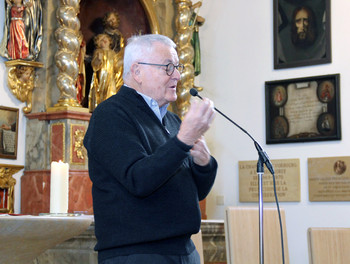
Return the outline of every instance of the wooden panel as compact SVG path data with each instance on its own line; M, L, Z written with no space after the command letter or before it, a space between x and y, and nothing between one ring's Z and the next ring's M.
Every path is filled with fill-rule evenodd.
M200 256L201 264L204 264L204 262L203 247L202 234L201 230L196 234L192 235L191 238Z
M234 264L238 264L242 263L247 264L254 264L259 263L259 212L258 208L248 207L229 207L226 209L225 228L226 236L227 258L228 263ZM282 263L282 258L281 241L279 220L277 210L274 208L264 208L264 221L263 225L264 229L264 262L266 263L273 264ZM284 241L285 263L288 264L289 260L287 237L285 221L285 213L283 209L281 209L281 214L283 230Z
M309 228L308 232L309 254L310 264L341 264L350 263L350 228Z

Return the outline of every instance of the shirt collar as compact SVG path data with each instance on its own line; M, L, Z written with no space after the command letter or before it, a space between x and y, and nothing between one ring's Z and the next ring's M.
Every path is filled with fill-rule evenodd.
M168 104L164 105L161 107L159 107L158 103L152 98L144 94L137 91L137 93L141 95L147 104L155 114L161 123L163 118L167 112L167 107L170 105Z

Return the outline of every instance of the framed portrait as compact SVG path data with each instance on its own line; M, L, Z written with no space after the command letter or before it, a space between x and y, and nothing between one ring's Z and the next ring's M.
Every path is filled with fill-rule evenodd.
M341 140L340 99L340 74L327 75L283 80L265 82L266 121L266 143L269 144L332 140Z
M329 63L331 62L331 43L330 0L274 0L274 9L273 13L274 17L273 27L274 35L274 68L277 69Z
M11 159L17 159L17 149L18 133L18 129L19 109L2 106L0 106L0 158Z

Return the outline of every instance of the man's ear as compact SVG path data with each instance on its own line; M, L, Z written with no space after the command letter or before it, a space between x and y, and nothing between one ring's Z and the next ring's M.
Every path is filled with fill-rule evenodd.
M136 82L141 83L141 70L138 64L134 63L135 64L132 64L130 72L131 72L133 78Z

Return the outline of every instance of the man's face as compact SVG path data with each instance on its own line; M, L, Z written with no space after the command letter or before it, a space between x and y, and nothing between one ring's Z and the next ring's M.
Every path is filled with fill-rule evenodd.
M162 106L166 104L171 102L176 101L177 97L176 90L177 83L180 79L180 75L179 70L175 69L172 75L168 76L165 70L167 68L164 66L144 65L138 64L140 72L141 83L138 91L156 100L159 106ZM172 63L177 66L179 62L178 56L175 49L160 43L155 43L153 51L143 62L147 63L164 64Z
M309 24L309 20L308 13L305 11L307 10L302 9L296 14L295 21L296 26L297 30L297 34L299 38L300 39L304 39L306 38Z
M117 27L119 26L117 17L112 13L112 15L111 13L107 19L107 26L113 29L119 28Z

